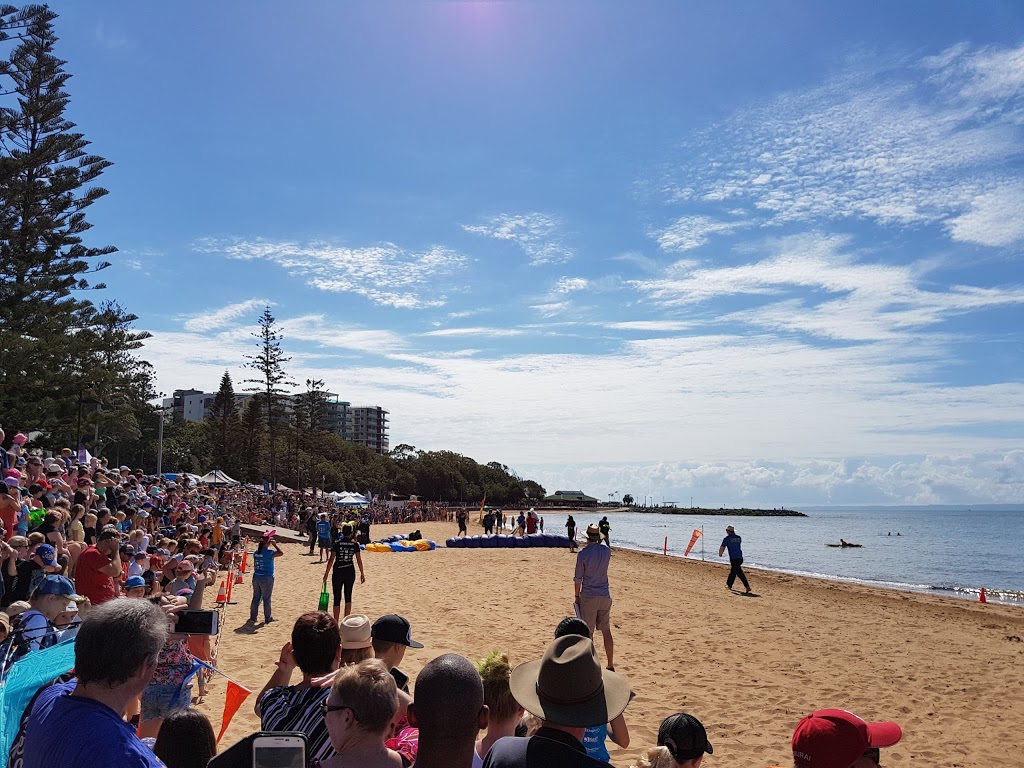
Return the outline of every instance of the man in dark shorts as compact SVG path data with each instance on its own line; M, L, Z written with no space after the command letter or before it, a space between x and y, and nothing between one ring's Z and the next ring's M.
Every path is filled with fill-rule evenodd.
M467 536L467 518L468 516L465 509L460 509L456 515L458 526L458 536Z
M726 536L723 540L719 550L719 558L728 548L731 567L727 582L727 588L731 590L736 579L738 577L746 589L745 594L751 594L751 590L746 576L742 569L743 559L741 547L741 537L736 534L733 526L729 525L726 529Z
M366 583L360 552L360 545L353 540L353 527L346 523L342 528L342 536L332 544L323 579L325 585L331 574L334 599L333 612L336 622L340 620L340 606L343 592L345 601L344 616L350 615L352 610L352 593L355 580L355 564L358 564L360 579L360 583Z

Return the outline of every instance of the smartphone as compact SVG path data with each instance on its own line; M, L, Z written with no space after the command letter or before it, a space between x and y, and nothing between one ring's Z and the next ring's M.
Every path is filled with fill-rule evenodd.
M260 733L252 740L252 768L306 768L306 741L304 736L300 734Z
M179 611L176 615L178 620L173 626L172 631L179 634L202 635L217 635L219 631L219 613L215 610L201 609Z

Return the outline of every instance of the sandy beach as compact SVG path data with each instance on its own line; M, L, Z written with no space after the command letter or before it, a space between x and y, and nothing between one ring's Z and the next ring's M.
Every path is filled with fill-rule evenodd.
M806 713L823 707L843 707L870 719L894 719L904 727L903 742L883 752L883 766L1019 767L1024 746L1024 611L1018 608L749 570L756 597L745 597L725 590L726 566L616 549L611 566L616 669L628 678L637 696L625 712L632 740L629 749L611 749L613 765L624 766L655 741L661 719L682 709L703 720L715 749L705 765L792 765L789 742L794 724ZM574 556L560 549L442 549L421 553L363 553L367 582L355 587L355 612L375 616L398 611L412 621L413 635L427 648L408 651L402 668L413 677L426 662L440 653L457 652L475 660L494 648L508 651L514 664L539 657L557 622L572 610ZM217 667L255 692L235 717L221 744L222 749L260 726L252 708L255 696L269 678L296 616L316 607L324 567L297 545L282 545L287 555L278 560L274 599L277 622L245 633L251 589L249 579L233 593L238 605L228 606ZM201 707L219 729L226 685L216 677ZM454 523L418 524L425 537L441 543L457 529ZM373 526L374 538L407 531L411 526ZM756 540L743 544L756 551Z

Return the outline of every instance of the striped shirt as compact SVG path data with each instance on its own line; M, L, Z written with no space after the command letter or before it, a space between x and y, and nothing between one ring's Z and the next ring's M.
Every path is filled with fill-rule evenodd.
M328 697L331 687L319 688L278 687L269 689L260 700L261 728L265 731L296 731L304 733L307 738L307 761L312 765L314 760L323 761L336 754L331 744L324 716L320 708L321 703Z

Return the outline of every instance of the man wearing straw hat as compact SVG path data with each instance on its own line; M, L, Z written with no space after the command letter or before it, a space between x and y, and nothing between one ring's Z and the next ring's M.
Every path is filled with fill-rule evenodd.
M591 639L576 635L567 635L553 640L541 659L521 664L512 671L509 684L513 697L524 709L542 720L542 727L532 737L504 737L495 742L484 761L483 768L608 768L609 764L588 756L581 740L586 729L609 722L623 713L630 699L630 688L624 677L600 667Z

